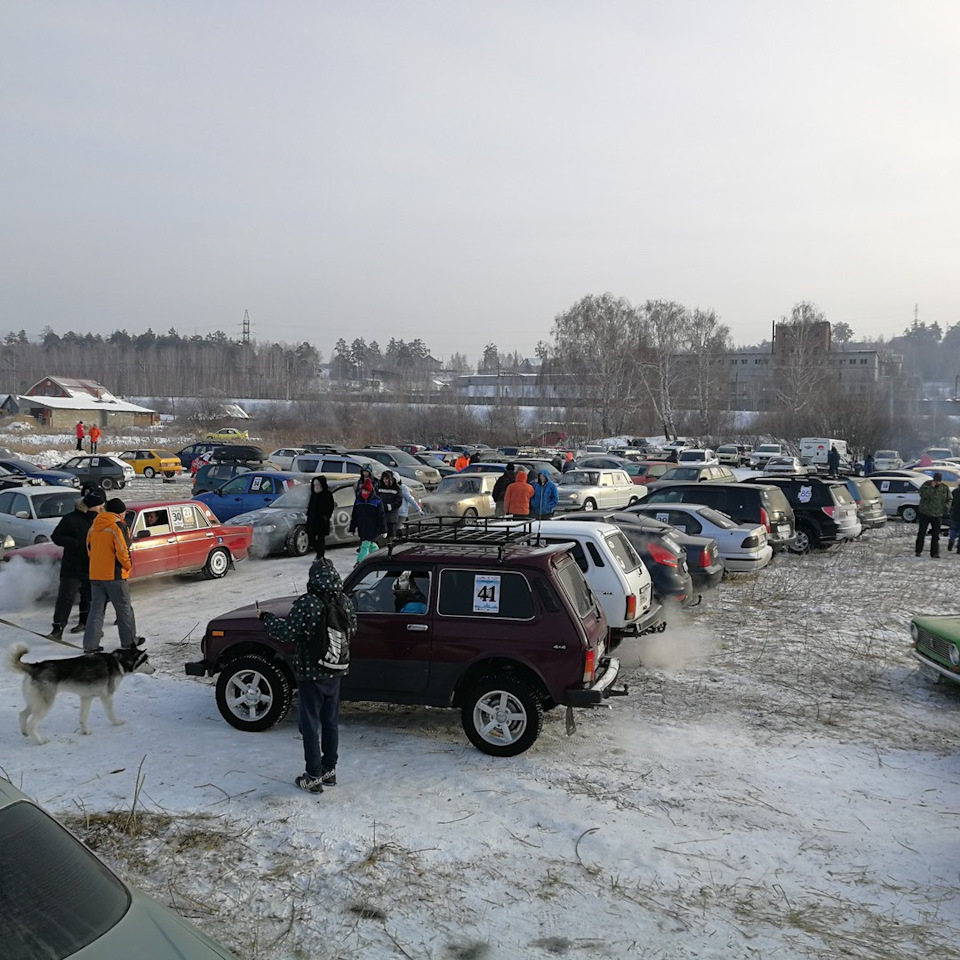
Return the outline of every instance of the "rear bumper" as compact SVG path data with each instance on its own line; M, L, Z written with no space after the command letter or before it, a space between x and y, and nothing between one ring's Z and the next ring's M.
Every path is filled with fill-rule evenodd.
M763 549L751 555L732 558L722 561L727 572L754 572L762 569L769 564L773 556L773 547L768 543Z
M652 632L665 626L665 621L663 615L663 606L654 599L648 610L637 620L621 628L611 628L611 634L620 639L627 637L638 637Z
M604 700L612 696L627 696L628 690L626 686L620 688L613 686L620 672L620 661L615 658L604 658L601 662L599 671L592 686L584 689L567 690L560 702L563 706L590 708L603 705Z

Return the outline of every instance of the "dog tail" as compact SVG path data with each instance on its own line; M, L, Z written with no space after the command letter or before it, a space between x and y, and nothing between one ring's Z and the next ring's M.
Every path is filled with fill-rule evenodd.
M24 673L28 673L27 665L22 663L22 659L29 651L28 646L22 642L18 642L13 645L9 652L9 658L8 662L10 669Z

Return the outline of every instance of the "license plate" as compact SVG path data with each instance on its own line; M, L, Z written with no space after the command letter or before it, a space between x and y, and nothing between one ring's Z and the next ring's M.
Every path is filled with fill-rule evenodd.
M787 524L780 524L778 528L779 535L784 538L789 537L790 533L790 526Z

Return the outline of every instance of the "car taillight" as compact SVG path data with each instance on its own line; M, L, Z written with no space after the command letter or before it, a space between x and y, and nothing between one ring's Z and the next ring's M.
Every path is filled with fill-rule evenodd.
M629 594L626 599L626 619L631 620L636 617L637 609L637 597L633 594Z
M833 518L836 508L833 506L826 506L821 508L824 513L829 517Z
M586 653L585 666L583 676L583 681L586 685L593 682L596 669L596 650L589 649Z
M700 552L699 566L703 568L709 567L711 563L711 552L709 547L703 547Z
M760 546L760 538L757 536L752 536L745 538L741 545L744 548L755 548Z
M658 564L668 566L677 567L677 559L667 548L653 543L649 548L649 555L652 560Z
M768 533L771 532L771 526L769 516L766 511L762 506L760 512L760 520L762 525L764 526Z

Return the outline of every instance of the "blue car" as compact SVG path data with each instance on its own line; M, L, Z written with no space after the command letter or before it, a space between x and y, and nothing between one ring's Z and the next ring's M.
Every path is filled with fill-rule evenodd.
M208 505L221 522L225 522L240 514L259 509L268 506L282 494L289 490L302 480L301 476L293 473L280 471L250 471L235 477L216 490L199 494L194 499Z
M80 484L79 478L68 472L43 468L20 458L13 457L0 459L0 466L14 475L22 475L30 479L39 481L49 485L62 485L77 488Z

